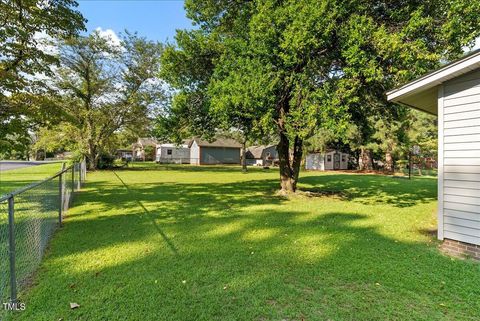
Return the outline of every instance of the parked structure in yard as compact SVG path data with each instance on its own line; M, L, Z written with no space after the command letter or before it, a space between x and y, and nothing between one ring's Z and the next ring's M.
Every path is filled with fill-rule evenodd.
M132 150L128 149L117 149L116 152L116 157L117 159L121 159L127 161L132 161L133 157L133 153Z
M328 150L324 153L311 153L307 154L306 158L305 167L308 170L344 170L348 169L349 154L336 150Z
M247 165L254 166L275 166L278 162L278 153L275 145L271 145L267 146L262 145L260 146L252 146L247 149L246 156Z
M429 74L387 93L388 100L406 105L438 116L438 139L439 143L438 160L438 239L445 240L444 245L446 250L455 254L461 253L480 258L480 51L476 51L461 59L445 66Z
M242 145L233 139L225 138L218 138L212 142L203 139L193 138L190 142L188 146L190 149L190 163L196 165L225 164L240 164L241 149Z
M169 143L161 144L157 145L156 150L156 163L167 163L186 164L190 163L190 149L188 146L188 142L184 142L183 144L179 145Z
M155 139L151 138L138 138L137 142L132 145L132 151L134 159L134 160L153 161L155 158L155 153L156 147L158 143Z

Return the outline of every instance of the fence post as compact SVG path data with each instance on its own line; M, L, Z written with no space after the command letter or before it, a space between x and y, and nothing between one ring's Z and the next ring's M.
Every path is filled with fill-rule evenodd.
M63 163L61 173L59 176L59 202L60 200L59 209L59 224L61 227L63 219L64 201L64 197L63 180L63 176L65 168L65 163Z
M15 267L15 242L14 209L14 198L12 195L8 200L8 220L9 242L9 252L10 274L10 286L11 302L16 303L17 301L17 289Z
M81 163L78 163L77 165L78 171L78 175L77 190L80 190L81 186L81 179L82 181L81 176L82 176Z
M71 166L72 170L72 178L71 176L72 182L72 194L70 198L72 199L73 198L73 194L75 191L75 164L74 164Z

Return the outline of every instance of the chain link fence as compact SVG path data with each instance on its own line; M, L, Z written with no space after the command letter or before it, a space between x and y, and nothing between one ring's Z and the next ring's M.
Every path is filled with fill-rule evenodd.
M437 159L432 157L412 156L410 159L402 160L397 161L394 168L396 174L407 176L437 176L438 170L438 166Z
M32 184L1 197L0 198L0 299L3 304L1 316L5 314L5 303L17 303L17 292L29 285L34 273L38 267L51 237L58 226L62 224L63 216L72 203L74 193L80 189L86 178L86 162L72 164L68 167L63 166L62 170L52 177Z

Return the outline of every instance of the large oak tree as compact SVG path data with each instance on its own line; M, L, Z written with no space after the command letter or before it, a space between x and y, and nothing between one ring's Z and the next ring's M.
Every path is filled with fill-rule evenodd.
M295 192L298 180L304 142L320 128L329 128L340 133L347 128L346 121L365 120L372 116L388 113L394 107L386 102L384 92L394 86L426 72L439 65L440 61L458 57L462 52L465 45L471 45L480 32L478 14L480 7L479 1L468 2L459 0L414 0L392 1L366 0L349 1L311 0L218 1L188 0L186 6L188 15L198 26L197 30L188 32L180 31L177 35L177 45L168 47L163 58L163 75L175 90L171 112L166 118L174 119L173 125L181 125L181 132L200 132L220 126L218 112L234 113L240 111L248 115L245 119L265 131L275 130L278 138L281 189L285 192ZM242 127L237 117L223 117L231 120L231 127Z

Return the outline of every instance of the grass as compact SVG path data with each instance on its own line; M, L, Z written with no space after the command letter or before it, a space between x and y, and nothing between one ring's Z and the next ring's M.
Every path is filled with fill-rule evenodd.
M395 179L381 176L307 172L302 173L301 188L311 192L286 199L276 195L278 172L253 169L247 174L241 174L239 168L171 166L167 168L156 166L141 168L137 166L133 169L90 173L86 187L75 201L62 229L57 232L31 289L21 294L21 300L27 304L27 310L14 314L16 320L325 320L480 320L480 267L476 263L449 258L439 252L434 238L436 202L436 178ZM79 308L70 310L69 303L79 303Z
M62 163L53 163L22 168L0 172L0 195L8 193L32 183L49 177L61 170Z

